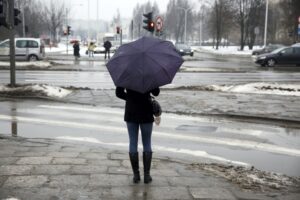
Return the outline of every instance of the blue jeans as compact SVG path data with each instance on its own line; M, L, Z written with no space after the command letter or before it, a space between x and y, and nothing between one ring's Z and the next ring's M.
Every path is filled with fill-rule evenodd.
M129 135L129 152L132 153L138 152L138 139L139 127L141 130L142 139L143 147L143 151L146 152L152 152L151 143L151 137L152 133L153 123L139 123L127 122L127 127Z

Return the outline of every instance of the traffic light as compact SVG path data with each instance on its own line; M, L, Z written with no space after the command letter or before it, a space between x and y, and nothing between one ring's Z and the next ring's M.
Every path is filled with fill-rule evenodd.
M8 18L7 14L8 16L7 9L8 9L7 6L7 1L3 0L0 0L0 26L3 26L8 27L8 23L7 22Z
M146 19L142 21L145 23L145 26L143 26L144 29L150 32L154 32L155 26L155 25L152 19L153 13L154 12L150 12L146 14L143 14L143 15Z
M116 30L117 34L120 34L120 27L118 26L117 25Z
M19 17L19 15L21 12L19 9L15 8L14 9L14 25L16 26L22 22L18 17Z
M70 35L71 33L71 26L67 26L67 35Z

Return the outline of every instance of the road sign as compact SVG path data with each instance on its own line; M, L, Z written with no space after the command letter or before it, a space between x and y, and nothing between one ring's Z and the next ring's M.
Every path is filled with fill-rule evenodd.
M159 15L156 19L156 29L157 31L161 31L161 30L163 26L163 21L161 17Z

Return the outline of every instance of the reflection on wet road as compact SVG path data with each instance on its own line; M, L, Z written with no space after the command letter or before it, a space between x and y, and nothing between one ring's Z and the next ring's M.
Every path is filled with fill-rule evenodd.
M276 125L268 125L235 121L222 118L187 116L163 113L161 126L154 126L153 141L154 149L155 153L170 156L174 158L185 159L194 162L207 161L229 163L240 165L253 165L259 169L278 172L290 175L300 175L300 129L292 128L287 127L283 128ZM1 134L11 134L15 136L42 138L60 138L86 141L121 149L127 151L128 138L125 125L123 121L123 109L74 105L70 104L64 104L35 101L18 102L2 101L0 104L0 120Z

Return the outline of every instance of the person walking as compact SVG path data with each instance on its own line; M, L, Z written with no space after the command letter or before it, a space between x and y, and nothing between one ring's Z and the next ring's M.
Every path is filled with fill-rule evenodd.
M73 46L73 52L76 62L80 56L80 48L78 40L77 42L76 40Z
M112 46L111 42L108 40L106 41L105 41L104 45L103 45L105 49L105 60L108 56L108 59L110 59L110 49Z
M89 57L94 57L94 50L96 47L96 45L92 42L91 41L88 47L88 51Z
M143 147L143 154L144 176L144 183L149 184L152 180L150 173L152 158L152 154L151 139L154 119L152 111L151 95L158 96L160 92L160 88L156 88L150 91L145 93L141 93L128 89L121 87L116 87L116 96L121 99L125 100L125 109L124 120L126 123L129 136L129 156L133 172L133 182L137 183L141 180L140 176L139 167L138 139L139 128L141 132Z

